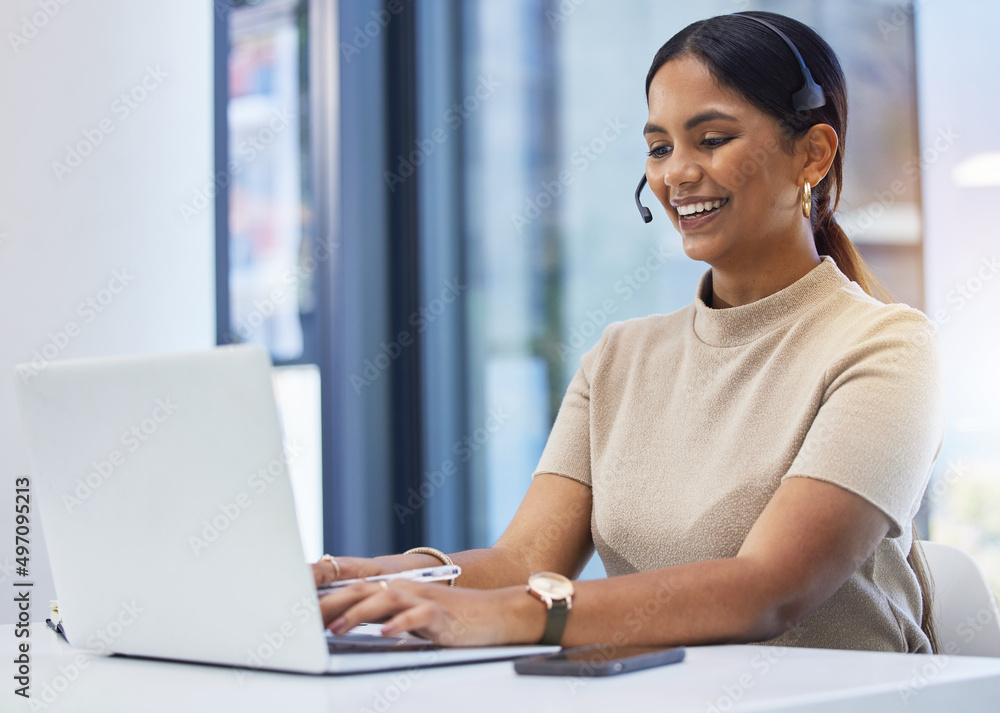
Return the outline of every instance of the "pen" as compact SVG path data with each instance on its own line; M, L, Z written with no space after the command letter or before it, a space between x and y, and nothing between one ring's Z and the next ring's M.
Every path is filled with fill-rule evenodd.
M336 581L317 587L318 596L322 596L345 586L358 582L369 582L390 581L402 579L410 581L433 582L451 580L461 574L461 568L457 565L445 565L433 567L409 570L403 572L360 578Z

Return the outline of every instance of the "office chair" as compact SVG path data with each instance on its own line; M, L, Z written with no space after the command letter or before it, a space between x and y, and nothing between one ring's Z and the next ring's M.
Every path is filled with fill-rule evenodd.
M939 654L1000 657L1000 618L995 597L980 566L968 553L957 547L937 542L920 541L934 586L933 609Z

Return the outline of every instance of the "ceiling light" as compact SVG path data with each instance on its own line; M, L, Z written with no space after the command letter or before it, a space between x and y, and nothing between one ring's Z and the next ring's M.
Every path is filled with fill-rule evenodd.
M974 155L962 161L953 169L952 178L957 185L964 187L981 187L1000 186L1000 152L991 152Z

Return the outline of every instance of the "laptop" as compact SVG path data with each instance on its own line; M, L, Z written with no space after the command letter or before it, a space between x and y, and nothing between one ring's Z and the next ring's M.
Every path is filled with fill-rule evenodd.
M236 346L187 353L57 361L40 370L18 366L15 379L17 398L31 458L34 501L45 533L64 632L71 645L103 653L302 673L347 673L507 659L559 649L548 646L443 648L409 637L381 637L358 628L346 637L333 637L323 627L312 571L304 558L273 392L270 359L264 348Z

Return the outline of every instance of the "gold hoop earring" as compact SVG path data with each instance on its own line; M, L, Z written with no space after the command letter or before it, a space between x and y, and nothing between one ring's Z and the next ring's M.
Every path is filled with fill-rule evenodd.
M810 216L811 212L811 186L809 182L805 182L803 187L802 208L803 215L807 220Z

